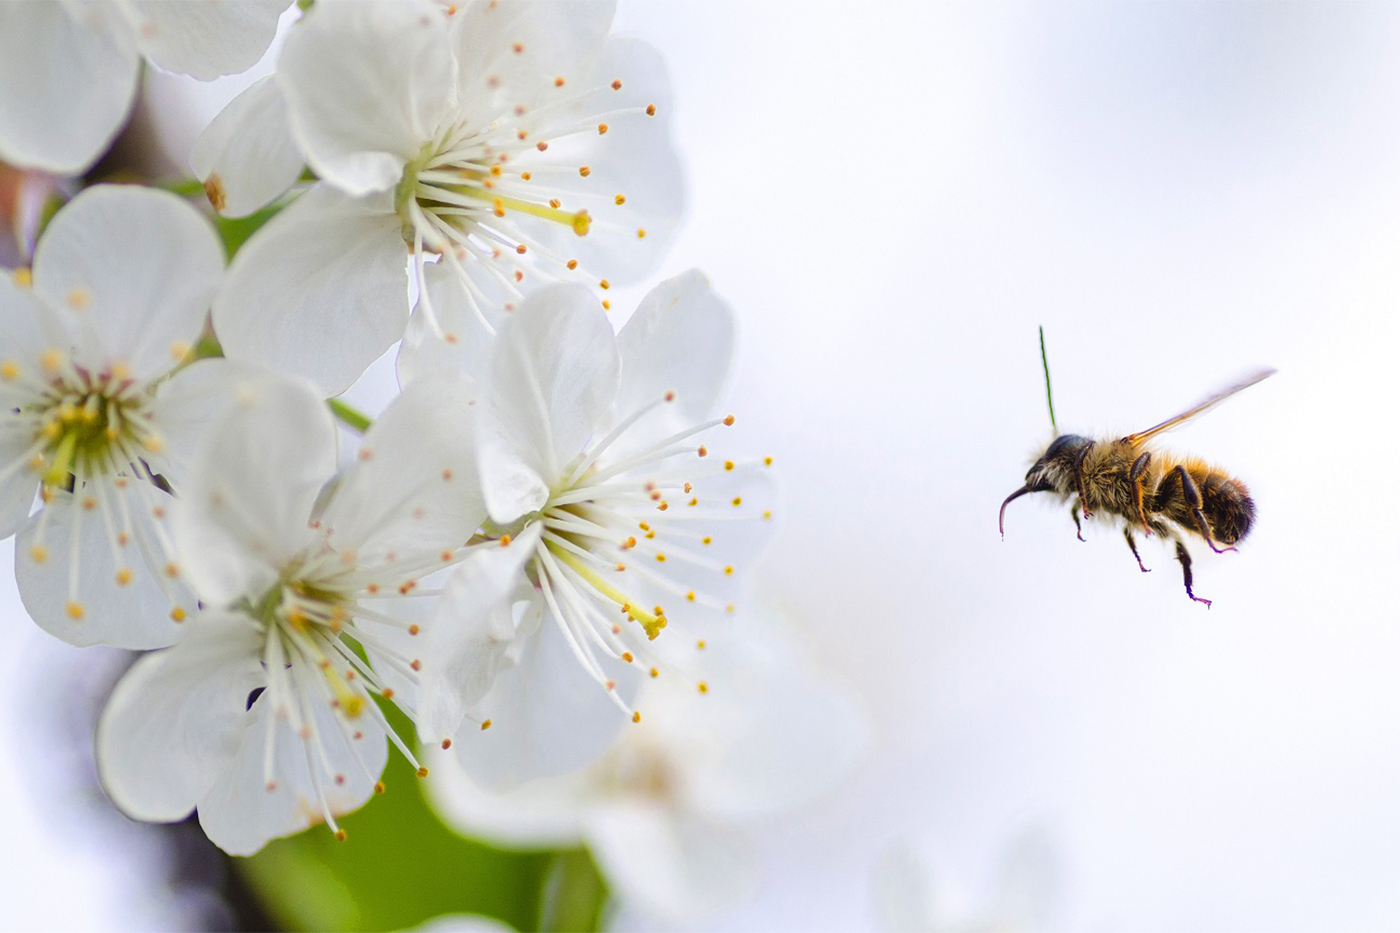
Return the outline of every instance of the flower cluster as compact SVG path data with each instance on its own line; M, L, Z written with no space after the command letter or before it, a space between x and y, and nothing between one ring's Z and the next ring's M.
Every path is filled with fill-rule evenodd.
M622 766L611 744L673 690L704 702L714 681L699 672L696 647L735 631L740 579L762 544L773 504L766 459L725 451L722 397L734 346L733 314L698 271L658 283L619 330L610 319L609 288L650 275L681 216L682 184L668 129L669 95L657 54L639 42L610 38L610 3L485 0L454 6L408 0L391 3L318 3L288 21L278 64L211 121L189 157L198 182L172 192L78 177L102 152L131 104L138 58L203 79L248 67L269 45L284 3L19 5L0 11L0 75L16 68L55 79L0 81L0 158L21 170L59 174L72 197L46 222L30 261L0 279L0 534L15 534L19 588L33 620L63 641L145 650L118 684L98 723L97 762L105 791L131 817L171 822L196 810L208 838L235 855L317 823L343 837L338 819L383 790L390 743L423 775L437 761L490 792ZM334 398L397 342L401 390L372 421ZM209 208L257 227L228 266ZM644 726L657 743L688 732L684 715ZM43 71L61 47L74 50L62 76ZM38 119L60 102L81 115L65 122Z

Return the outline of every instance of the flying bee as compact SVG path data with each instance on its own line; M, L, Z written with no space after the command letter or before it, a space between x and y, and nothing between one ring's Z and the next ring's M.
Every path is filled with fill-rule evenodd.
M1209 410L1231 396L1274 374L1274 369L1263 369L1175 416L1141 432L1120 438L1097 440L1069 433L1057 437L1026 473L1025 484L1002 502L998 525L1004 537L1004 513L1009 502L1031 492L1052 492L1063 501L1073 500L1071 510L1079 540L1083 540L1080 519L1100 515L1123 520L1123 535L1141 571L1149 572L1138 554L1134 529L1172 541L1182 569L1186 592L1192 600L1210 605L1211 601L1193 593L1191 559L1181 533L1199 535L1216 554L1235 550L1251 529L1256 507L1244 482L1196 457L1183 458L1149 447L1152 438Z

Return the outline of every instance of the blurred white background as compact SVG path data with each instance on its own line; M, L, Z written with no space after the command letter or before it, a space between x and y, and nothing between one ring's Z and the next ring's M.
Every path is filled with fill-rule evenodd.
M758 902L716 922L727 928L848 929L880 924L874 876L891 846L913 846L929 864L939 926L971 922L992 910L998 864L1018 836L1042 838L1054 869L1046 925L1067 930L1395 929L1400 916L1400 614L1394 609L1396 413L1400 319L1400 8L1358 4L933 5L623 0L615 31L646 37L667 56L676 90L675 133L690 178L690 218L656 279L699 265L739 311L742 326L732 446L773 453L785 488L779 536L756 579L804 631L812 651L862 698L875 732L866 766L822 807L767 827L768 873ZM1215 600L1211 610L1187 600L1169 550L1148 541L1140 574L1116 529L1094 525L1078 543L1066 509L1028 497L1008 508L1006 541L998 540L994 513L1050 436L1035 329L1045 325L1061 429L1122 434L1156 423L1255 366L1275 365L1279 374L1166 439L1169 447L1206 456L1250 484L1261 515L1242 551L1218 556L1196 546L1197 593ZM72 653L32 630L6 582L8 628L0 785L7 857L24 860L0 884L21 925L60 899L74 926L140 927L124 853L100 849L113 836L97 818L58 823L38 798L53 741L34 706L40 661Z

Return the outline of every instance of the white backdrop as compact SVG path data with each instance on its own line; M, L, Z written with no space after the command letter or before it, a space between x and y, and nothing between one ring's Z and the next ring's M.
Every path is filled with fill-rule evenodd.
M996 864L1016 836L1037 832L1053 854L1053 926L1068 929L1394 929L1400 915L1400 621L1393 598L1395 503L1386 482L1399 454L1394 433L1400 306L1400 11L1388 5L947 5L730 2L623 2L616 27L660 46L676 84L676 135L689 172L691 216L657 278L699 265L737 308L742 324L734 445L774 454L785 486L779 539L759 572L763 591L786 608L824 662L862 698L876 734L863 770L822 808L768 827L769 872L760 901L718 922L729 928L847 928L876 926L875 868L892 844L909 843L927 857L940 898L933 920L948 926L988 913ZM998 540L994 514L1049 436L1035 328L1045 324L1062 430L1126 433L1153 424L1260 364L1280 373L1167 439L1171 447L1204 455L1249 482L1261 512L1255 532L1237 555L1196 548L1197 592L1216 601L1211 609L1189 602L1169 551L1149 542L1139 574L1116 529L1094 527L1079 544L1066 510L1023 498L1008 509L1006 541ZM110 907L114 887L95 868L36 854L0 887L19 906L94 891L94 918L117 928L140 922ZM25 732L23 677L10 677L5 769L23 770L44 738ZM1 774L6 839L27 804ZM51 865L57 896L32 882Z

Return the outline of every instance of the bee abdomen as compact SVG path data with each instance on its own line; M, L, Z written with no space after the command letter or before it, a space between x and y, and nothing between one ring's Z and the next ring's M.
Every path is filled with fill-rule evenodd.
M1233 545L1245 538L1252 526L1255 515L1255 505L1245 485L1238 480L1225 474L1213 472L1197 479L1202 499L1202 510L1208 521L1214 538L1221 544Z

